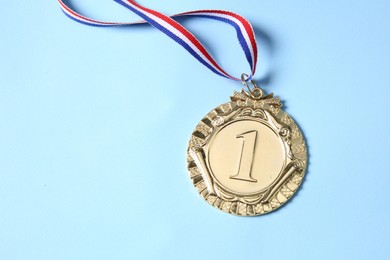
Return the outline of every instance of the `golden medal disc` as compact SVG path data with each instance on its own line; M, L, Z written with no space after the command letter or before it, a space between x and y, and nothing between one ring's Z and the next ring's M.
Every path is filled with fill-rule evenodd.
M199 122L191 136L187 151L187 164L191 180L202 197L213 206L227 213L243 216L252 216L265 214L277 209L293 196L302 182L305 172L307 161L306 146L301 131L291 117L281 109L282 105L280 99L273 97L273 94L263 96L263 91L252 82L254 87L250 90L247 83L243 81L244 85L248 87L248 91L234 92L230 102L220 105L209 113Z

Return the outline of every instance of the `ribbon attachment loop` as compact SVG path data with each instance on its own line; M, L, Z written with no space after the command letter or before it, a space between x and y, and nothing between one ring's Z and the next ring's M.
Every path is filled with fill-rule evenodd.
M241 81L245 88L246 87L248 89L248 93L255 99L259 99L263 97L264 94L262 89L255 83L251 76L248 75L244 73L242 73L241 77ZM252 85L252 90L250 87L248 83L249 81Z

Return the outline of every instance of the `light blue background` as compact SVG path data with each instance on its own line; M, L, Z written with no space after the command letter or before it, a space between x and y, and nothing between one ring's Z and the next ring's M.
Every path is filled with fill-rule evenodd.
M265 83L262 88L281 97L287 110L297 121L305 134L309 146L310 162L303 186L290 203L272 214L254 218L235 217L218 211L203 201L198 195L187 175L185 153L188 139L197 122L210 110L227 100L232 92L240 89L241 85L213 75L163 34L147 26L111 29L93 28L75 23L62 14L56 2L8 1L2 4L0 54L0 259L332 259L389 259L390 179L389 163L390 25L390 1L286 1L256 1L198 0L194 1L139 1L144 4L168 14L195 9L226 9L240 13L252 22L258 35L259 47L259 69L256 79ZM248 69L231 28L216 21L193 19L182 23L202 39L221 64L235 76ZM89 16L109 20L131 21L137 18L127 10L110 0L71 0L72 4L81 12Z

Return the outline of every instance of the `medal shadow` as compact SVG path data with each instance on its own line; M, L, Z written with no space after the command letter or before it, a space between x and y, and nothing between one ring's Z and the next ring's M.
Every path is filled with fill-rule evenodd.
M268 57L268 59L272 60L272 58L276 52L277 45L275 41L273 36L266 30L258 25L252 24L252 27L254 31L258 47L259 57ZM206 33L193 33L203 45L210 54L219 64L223 66L219 61L221 55L226 55L218 51L218 46L211 46L210 41L207 39L211 37ZM259 78L255 78L256 83L262 86L271 84L274 77L274 67L268 66L265 70L260 73L263 75ZM174 19L186 28L189 27L190 22L194 20L211 20L199 17L175 17ZM235 30L232 26L219 21L213 21L215 22L219 22L223 24L227 30L231 31L232 35L232 40L236 41ZM258 61L257 72L259 72L259 69L264 69L265 65L265 61L260 58Z
M258 47L259 57L264 56L268 57L271 61L274 56L275 56L276 50L277 45L276 44L275 37L272 37L270 33L266 30L258 25L252 24L252 27L254 31ZM275 68L271 66L268 66L265 71L260 78L256 79L256 81L260 86L268 86L271 84L275 74L274 71ZM258 67L265 64L258 61ZM256 69L259 70L259 68Z

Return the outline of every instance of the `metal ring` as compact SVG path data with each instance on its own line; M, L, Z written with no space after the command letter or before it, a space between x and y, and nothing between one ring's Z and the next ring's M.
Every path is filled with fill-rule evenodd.
M241 78L242 84L246 87L247 87L249 92L251 92L251 90L247 82L247 80L249 77L250 76L245 73L242 73ZM253 81L252 79L252 83L253 85Z
M242 73L241 78L242 84L247 87L250 92L252 91L249 86L248 84L248 80L250 77L248 74L244 73ZM259 88L257 84L255 83L253 79L250 79L251 85L252 83L253 88Z
M250 76L244 73L242 73L241 78L242 84L248 89L249 93L252 97L256 99L260 99L263 95L263 92L254 81L253 79L250 79L250 83L252 84L252 90L250 87L248 83L248 78L249 80Z

